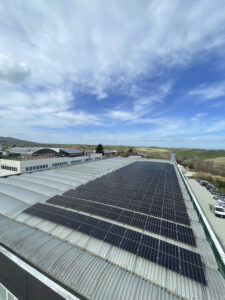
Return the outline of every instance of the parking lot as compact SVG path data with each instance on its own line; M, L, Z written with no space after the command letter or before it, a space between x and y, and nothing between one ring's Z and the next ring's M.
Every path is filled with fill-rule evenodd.
M188 179L187 181L192 191L196 197L198 201L199 204L204 212L206 217L211 225L214 232L221 244L221 246L225 251L225 235L224 230L225 222L225 218L222 218L216 217L209 207L209 204L217 205L217 201L212 197L215 196L211 194L205 187L200 185L195 179Z

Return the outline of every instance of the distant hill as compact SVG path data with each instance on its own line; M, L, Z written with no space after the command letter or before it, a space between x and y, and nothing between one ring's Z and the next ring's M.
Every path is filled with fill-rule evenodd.
M44 143L40 143L24 140L18 139L11 137L0 137L0 145L2 145L4 150L5 149L11 147L21 146L22 147L62 147L70 147L75 145L79 146L83 148L84 147L87 149L95 149L96 146L94 145L88 145L70 144L58 144Z
M0 144L3 146L36 146L39 144L34 142L22 140L10 137L0 137Z
M25 147L60 147L67 147L71 145L59 144L54 144L40 143L24 140L14 138L10 137L0 137L0 145L1 145L5 148L18 146Z

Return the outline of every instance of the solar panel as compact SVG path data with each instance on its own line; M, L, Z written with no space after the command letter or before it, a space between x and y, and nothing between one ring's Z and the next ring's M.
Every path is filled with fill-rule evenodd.
M106 235L107 235L107 231L104 230L99 228L94 228L91 233L92 237L102 240L104 240Z
M100 221L90 216L82 215L82 214L51 206L45 204L37 203L24 211L24 212L56 223L76 230L106 242L151 261L152 262L157 263L167 268L177 272L194 280L203 284L206 284L203 268L200 255L196 253L146 235L105 221Z
M138 243L132 240L131 240L124 238L121 243L120 248L121 248L134 254L137 254L139 245Z
M75 209L79 211L84 211L89 213L116 221L155 233L166 237L172 239L188 244L192 246L196 246L194 237L192 229L178 224L173 223L153 217L125 210L121 208L117 208L103 204L98 204L94 202L90 201L82 200L77 198L64 196L56 196L48 200L47 202L59 206Z
M65 195L107 204L140 212L190 226L190 222L186 210L183 197L173 165L164 163L137 162L120 169L79 187L77 189L66 192Z
M122 237L115 234L111 232L110 232L105 236L104 241L109 243L115 246L119 247L122 240Z

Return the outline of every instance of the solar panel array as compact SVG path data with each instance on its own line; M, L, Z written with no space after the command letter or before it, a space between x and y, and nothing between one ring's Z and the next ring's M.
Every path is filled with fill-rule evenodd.
M90 200L111 205L146 214L158 217L189 226L190 224L181 190L173 165L164 163L148 162L136 162L132 164L115 171L79 187L77 189L68 191L64 195Z
M196 253L160 240L138 232L89 216L67 210L44 204L37 203L24 211L24 212L56 223L68 227L96 238L125 250L150 261L158 264L171 270L194 280L205 285L206 283L203 267L200 255Z
M120 208L81 199L72 197L57 195L47 201L48 203L63 207L77 210L92 214L119 222L125 224L132 226L158 234L193 246L196 246L192 228L178 224L174 223L158 218L150 216L145 215L140 213L130 211Z
M192 230L182 194L174 166L168 163L148 162L136 162L92 181L73 190L70 190L62 195L55 196L47 201L51 205L41 204L37 204L25 210L26 213L66 226L123 249L192 279L202 284L206 284L206 282L200 255L196 253L136 231L96 218L101 217L144 230L193 246L196 246L194 235ZM79 212L91 213L92 216L85 215ZM63 209L55 206L63 207ZM76 212L70 210L76 210Z

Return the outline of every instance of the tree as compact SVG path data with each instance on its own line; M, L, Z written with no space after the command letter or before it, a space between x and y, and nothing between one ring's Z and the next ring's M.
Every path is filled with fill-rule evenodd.
M131 148L126 152L131 153L133 153L133 149Z
M102 144L98 144L96 148L96 153L103 153L104 149Z

